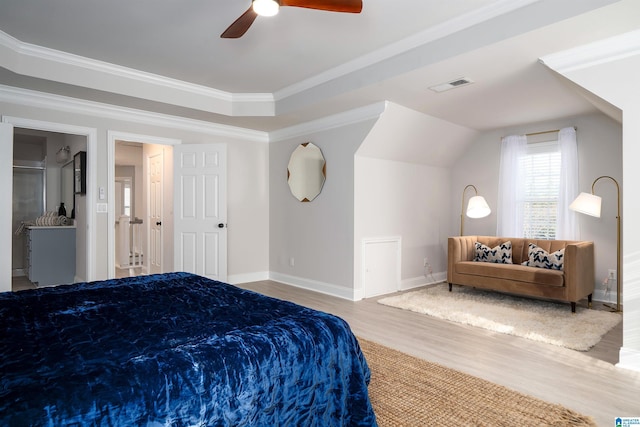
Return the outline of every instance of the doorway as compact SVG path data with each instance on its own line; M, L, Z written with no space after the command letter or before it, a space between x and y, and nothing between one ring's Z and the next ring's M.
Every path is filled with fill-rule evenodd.
M147 210L144 217L146 234L144 238L145 258L157 257L162 263L161 271L183 271L198 274L216 280L227 281L227 260L226 151L226 144L184 144L179 140L113 131L108 131L107 139L108 149L107 169L108 173L108 224L115 224L115 155L117 142L139 144L145 149L153 147L162 152L162 178L153 178L162 186L156 188L155 194L161 195L162 200L160 214L152 219L148 215L151 196L149 190L144 201ZM108 227L108 270L111 278L115 278L115 227ZM155 252L150 246L150 224L153 220L154 225L161 227L161 235L154 240L156 246ZM148 166L157 152L150 151L144 157L143 164ZM145 183L143 187L148 190L149 185ZM145 170L143 177L149 176ZM151 272L148 267L144 273ZM154 163L160 163L157 157Z
M28 132L38 131L55 133L64 135L70 142L82 143L86 150L88 163L87 172L87 191L79 205L85 219L84 223L77 236L77 256L82 261L77 263L76 278L80 280L94 280L95 274L94 252L95 248L95 229L92 225L95 223L94 194L92 190L96 180L96 163L95 152L97 141L97 129L64 124L27 119L17 117L3 116L0 125L0 145L4 153L0 176L0 188L4 190L5 194L13 194L13 161L14 129L20 128ZM0 223L5 224L7 232L0 241L0 275L0 291L12 291L13 231L12 227L13 215L13 206L8 204L0 210ZM61 203L57 200L54 208Z
M113 249L115 260L113 276L117 278L131 276L162 273L172 269L171 262L164 255L166 246L171 247L171 234L166 233L172 229L171 211L167 206L173 199L170 185L165 185L165 181L172 179L171 168L167 168L166 159L172 159L173 146L169 145L144 142L145 137L140 137L139 141L114 139L114 156L113 185L115 235Z
M86 138L64 133L21 128L15 126L13 138L14 169L13 180L13 207L12 282L19 281L21 290L28 284L24 277L41 286L48 284L62 284L86 280L87 274L86 261L82 255L86 246L86 234L84 226L87 222L86 209L81 208L75 216L75 201L81 202L86 195L74 194L73 182L68 180L65 173L72 161L74 153L87 151ZM41 234L40 230L33 230L29 234L27 227L49 225L74 227L76 231L64 233L58 228L55 239L63 239L69 242L67 247L59 250L71 254L63 258L61 254L49 257L35 257L40 248L34 246L33 238ZM39 244L46 244L46 240L37 237ZM53 217L57 217L56 223L51 223ZM63 268L71 268L65 272L59 271ZM62 225L60 217L65 217ZM26 238L33 233L32 239ZM51 278L44 281L45 277Z

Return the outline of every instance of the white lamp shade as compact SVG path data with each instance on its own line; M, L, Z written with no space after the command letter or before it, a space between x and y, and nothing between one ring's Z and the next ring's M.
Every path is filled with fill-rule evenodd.
M484 197L480 196L474 196L469 199L466 214L469 218L482 218L488 216L491 212L490 208Z
M252 5L253 9L258 15L263 16L273 16L277 14L279 9L279 3L273 0L254 0Z
M569 208L574 211L596 217L600 218L601 214L601 206L602 198L598 196L589 193L581 192L577 198L570 204Z

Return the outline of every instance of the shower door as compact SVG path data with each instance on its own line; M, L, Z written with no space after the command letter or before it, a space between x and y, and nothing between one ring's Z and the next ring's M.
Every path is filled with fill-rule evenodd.
M46 206L46 177L44 164L40 162L28 162L31 164L14 164L13 169L13 217L12 226L14 231L18 230L24 221L33 221L44 213L44 206ZM12 270L15 275L21 275L26 272L25 247L25 239L26 233L13 233L12 246Z

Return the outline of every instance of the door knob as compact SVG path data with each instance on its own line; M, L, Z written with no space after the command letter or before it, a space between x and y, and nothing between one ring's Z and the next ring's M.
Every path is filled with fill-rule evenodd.
M219 223L218 226L218 228L224 228L225 226L225 224L223 223Z
M160 222L156 222L157 227L158 226L161 226L163 224Z

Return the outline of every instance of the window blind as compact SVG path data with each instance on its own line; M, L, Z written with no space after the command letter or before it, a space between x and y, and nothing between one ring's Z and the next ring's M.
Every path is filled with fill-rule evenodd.
M560 184L561 156L557 141L529 144L527 148L527 154L520 158L520 165L524 178L523 198L517 202L521 205L524 216L524 237L540 239L555 239L556 233L556 222Z

